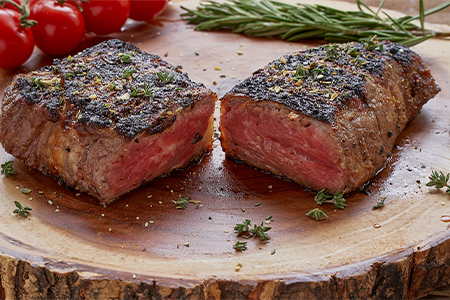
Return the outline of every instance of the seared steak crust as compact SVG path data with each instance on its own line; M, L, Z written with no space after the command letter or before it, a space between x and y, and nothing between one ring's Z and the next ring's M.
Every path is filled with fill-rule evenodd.
M212 117L216 95L203 85L190 80L186 74L157 56L143 52L133 45L117 40L111 40L88 49L77 55L61 60L55 60L54 65L45 67L37 71L16 76L12 83L6 90L2 105L2 113L0 123L0 139L5 150L41 172L59 177L68 185L97 197L105 204L147 181L181 167L198 158L211 145Z
M303 186L317 190L327 188L333 192L354 190L374 175L387 161L396 138L410 120L430 98L434 97L440 90L420 57L408 48L394 43L385 42L369 51L366 46L359 43L332 44L285 55L270 63L236 86L222 98L221 119L222 146L229 157L242 160L249 164L295 181Z

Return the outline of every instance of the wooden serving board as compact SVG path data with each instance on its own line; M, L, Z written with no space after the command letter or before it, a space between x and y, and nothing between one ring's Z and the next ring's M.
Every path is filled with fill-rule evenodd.
M214 142L214 149L198 164L156 180L128 194L105 209L92 198L60 186L56 180L29 169L18 160L14 162L15 175L0 178L0 299L96 298L183 299L256 299L419 298L436 288L450 284L450 240L449 223L441 222L441 216L450 215L450 197L442 191L425 187L432 170L450 172L450 109L449 105L450 95L450 41L431 40L413 48L429 66L442 91L423 108L398 139L391 159L383 170L360 191L347 195L347 208L341 211L330 205L321 206L329 218L319 222L304 215L316 206L313 193L293 183L226 159L218 141ZM260 67L286 53L318 45L323 41L289 43L272 39L260 39L224 32L197 32L179 17L181 5L196 7L196 1L172 1L163 15L151 24L128 22L124 31L112 36L135 44L143 50L160 56L174 65L181 65L193 80L202 82L221 96L234 85ZM269 243L262 243L256 238L246 240L235 235L233 227L248 218L255 224L264 223L269 215L270 219ZM51 63L52 59L36 49L31 59L20 70L0 70L0 96L15 74L30 71ZM13 213L15 200L33 209L26 219ZM174 202L181 195L200 202L187 204L184 210L177 209ZM238 240L248 242L247 250L241 252L232 248ZM84 42L83 47L98 43L103 38L91 37ZM0 163L12 160L11 156L0 150ZM384 208L377 210L371 208L386 196ZM28 188L32 193L22 194L20 188Z

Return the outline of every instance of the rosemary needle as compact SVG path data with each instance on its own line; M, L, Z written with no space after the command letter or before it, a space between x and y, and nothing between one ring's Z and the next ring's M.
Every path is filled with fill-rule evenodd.
M288 41L295 41L307 38L318 38L333 42L368 41L375 35L381 40L389 40L410 47L435 36L445 36L445 34L426 31L424 27L424 17L444 9L450 6L450 2L445 3L426 11L423 8L423 0L420 0L420 14L416 16L406 16L395 19L381 9L385 1L381 2L376 12L360 0L356 0L359 11L345 11L321 5L299 4L295 5L269 0L230 0L222 3L211 1L201 2L197 9L193 10L182 7L186 12L181 15L190 23L197 24L196 30L219 30L226 29L238 33L264 37L276 37ZM416 25L412 21L419 19L421 26Z

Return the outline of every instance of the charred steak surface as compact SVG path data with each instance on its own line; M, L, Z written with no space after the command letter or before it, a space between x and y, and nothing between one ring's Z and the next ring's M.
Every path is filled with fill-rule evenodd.
M292 180L305 187L317 190L325 188L334 193L353 191L376 174L389 158L395 140L408 123L427 101L435 96L440 90L421 58L408 48L394 43L385 42L369 50L361 43L331 44L286 55L270 63L236 86L222 98L220 126L222 145L228 157L244 161L248 164Z
M34 72L18 75L6 89L1 109L0 139L5 150L23 161L30 167L39 169L42 173L55 176L71 187L96 197L105 205L145 182L184 166L197 159L211 146L214 107L217 96L203 85L190 80L187 75L157 56L143 52L133 45L117 40L111 40L85 50L74 57L70 57Z

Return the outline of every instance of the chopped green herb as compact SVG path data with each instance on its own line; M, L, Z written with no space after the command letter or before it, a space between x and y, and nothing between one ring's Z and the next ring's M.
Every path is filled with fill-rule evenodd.
M28 194L32 191L30 189L26 188L22 188L20 189L21 193L26 194Z
M65 74L64 76L65 78L69 78L73 76L78 76L80 72L80 71L75 70L71 73Z
M321 218L328 218L328 217L325 212L319 209L320 208L316 208L311 210L305 215L312 217L318 221L323 219Z
M266 220L270 220L272 217L272 215L270 215L266 217Z
M265 233L268 231L273 227L265 227L263 226L263 222L261 222L261 225L254 225L254 228L250 229L250 231L249 232L259 237L264 241L266 241L270 239L270 237Z
M234 226L234 229L238 234L248 232L249 230L249 226L251 222L250 220L246 219L243 223L240 224L236 224L235 228Z
M127 68L123 70L123 73L121 78L124 79L136 72L136 70L135 69Z
M374 35L369 41L362 41L362 43L367 50L372 50L370 51L377 50L383 51L383 44L380 43L376 41L376 37L378 36Z
M161 82L165 83L169 83L173 81L174 77L174 75L170 75L170 77L168 72L163 73L159 72L157 72L157 76Z
M261 203L258 202L258 203L253 204L256 206L256 207L261 205Z
M36 89L40 89L42 90L45 86L41 81L41 79L40 78L32 77L31 76L31 81L30 85L36 88Z
M298 65L298 67L296 69L295 78L297 81L304 78L306 75L308 71L303 68L302 65Z
M3 173L6 178L9 177L10 174L15 174L15 170L13 169L13 165L14 161L10 161L3 163L1 166L1 173L2 175Z
M177 204L176 208L179 209L186 209L185 204L189 203L190 196L183 198L182 197L180 193L178 200L177 201L171 200L176 204Z
M153 90L151 89L150 88L147 82L144 82L144 85L142 89L135 88L137 89L133 90L132 95L134 97L143 95L149 97L153 96Z
M386 203L384 203L386 199L386 197L381 197L381 199L377 204L373 206L373 209L378 209L384 207L384 204Z
M261 238L262 240L266 241L270 239L270 237L265 233L271 229L271 227L265 227L263 222L261 222L261 225L256 225L255 224L253 228L250 228L251 222L250 220L246 219L243 223L237 224L234 228L235 232L239 234L245 233L249 232L252 236L257 236Z
M271 255L274 255L276 251L276 249L274 249L271 251Z
M246 250L247 244L247 242L243 242L237 241L236 244L233 245L234 248L241 251Z
M13 213L16 213L22 215L23 217L27 217L28 216L28 212L26 211L31 211L32 209L26 206L22 206L18 201L14 201L15 205L18 208L14 210Z
M327 49L326 54L325 61L335 61L335 60L339 55L339 51L338 53L337 49L339 46L339 44L331 44L333 45L329 45L323 46Z
M120 53L119 56L121 60L122 63L130 63L135 59L133 53L127 52L125 53Z

